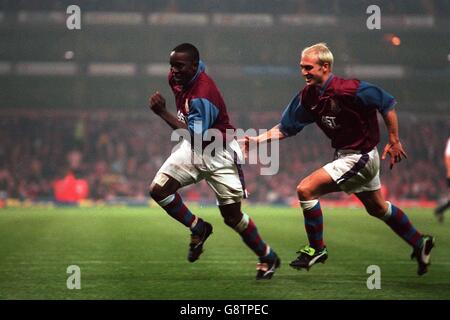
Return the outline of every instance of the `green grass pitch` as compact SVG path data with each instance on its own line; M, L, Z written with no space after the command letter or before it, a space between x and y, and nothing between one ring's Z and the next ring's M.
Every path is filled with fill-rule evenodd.
M205 251L198 261L192 264L186 261L189 231L158 208L56 208L52 209L12 208L0 210L0 299L124 299L189 300L220 299L259 300L263 299L284 300L317 299L450 299L450 235L448 223L438 224L429 209L411 209L406 211L419 231L435 235L437 240L432 256L432 265L427 274L421 277L416 275L417 264L409 259L411 249L382 222L369 216L361 209L324 209L325 237L329 251L327 263L314 266L309 272L294 270L288 266L298 248L307 242L299 209L249 206L244 209L254 219L262 236L277 251L283 263L271 281L254 281L256 257L243 243L238 235L224 224L216 207L191 209L214 225L214 232L205 245ZM381 289L369 290L366 285L369 265L379 265L381 272ZM78 265L81 271L81 289L68 290L66 283L69 276L66 269L71 265Z

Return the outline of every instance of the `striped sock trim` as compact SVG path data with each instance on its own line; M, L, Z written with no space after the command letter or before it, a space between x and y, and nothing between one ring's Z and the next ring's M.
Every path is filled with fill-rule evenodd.
M196 217L193 223L191 224L190 229L192 232L192 233L200 235L203 232L204 228L204 223L203 219Z
M264 255L264 257L270 256L268 255L271 253L271 249L269 245L266 245L266 251Z
M244 213L243 214L241 221L233 228L239 233L240 233L247 229L249 223L249 219L250 219L248 215Z
M385 202L389 205L388 206L387 210L384 216L382 217L379 218L384 221L388 221L390 218L392 214L392 204L388 201Z
M306 201L301 200L299 201L300 205L303 210L310 210L316 206L319 201L318 199L313 199L315 200L304 200Z
M421 233L417 231L410 221L406 213L404 213L401 209L396 207L395 205L391 205L391 215L385 223L399 236L403 239L409 244L415 248L420 242L422 235Z
M239 233L241 236L244 242L258 257L261 257L265 255L267 251L267 246L266 244L261 238L255 224L254 223L250 218L246 229Z
M318 250L323 248L325 245L323 239L323 217L321 208L319 200L315 199L316 200L302 201L300 203L303 209L304 223L305 229L307 234L310 246Z
M195 228L199 220L197 216L195 216L194 220L191 224L190 228L191 230Z
M164 207L171 203L175 198L175 194L171 194L173 195L170 195L162 200L157 202L160 206Z

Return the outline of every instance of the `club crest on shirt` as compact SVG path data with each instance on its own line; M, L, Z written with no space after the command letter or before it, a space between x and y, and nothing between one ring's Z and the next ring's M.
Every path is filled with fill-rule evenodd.
M333 115L337 115L341 110L341 109L334 99L330 99L329 110L330 108L330 113Z

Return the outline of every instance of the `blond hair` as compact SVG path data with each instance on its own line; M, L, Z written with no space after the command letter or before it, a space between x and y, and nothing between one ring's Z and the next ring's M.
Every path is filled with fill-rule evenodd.
M319 64L322 65L325 63L328 63L331 69L333 65L334 59L333 55L331 51L328 47L326 43L322 42L323 43L318 43L303 49L301 54L302 58L306 53L313 52L317 54L319 60Z

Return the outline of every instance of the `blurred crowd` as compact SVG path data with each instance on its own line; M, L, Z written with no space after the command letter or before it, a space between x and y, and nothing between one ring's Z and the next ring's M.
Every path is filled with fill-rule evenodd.
M106 111L84 112L42 112L30 111L0 115L0 197L35 200L54 200L54 182L72 172L77 179L85 179L89 186L89 198L95 200L115 201L126 198L145 202L148 198L148 184L176 144L170 140L171 129L151 113L122 113ZM431 200L440 198L440 190L445 190L445 171L443 161L443 153L450 126L449 119L435 116L400 115L400 135L409 158L391 170L386 162L381 167L382 182L386 188L389 198ZM251 202L279 204L290 204L295 198L295 187L302 178L332 159L334 153L329 141L314 125L309 125L298 135L280 142L279 172L275 175L261 176L261 168L268 166L247 164L243 166ZM279 121L279 114L275 112L235 112L231 114L233 124L244 129L269 129ZM182 195L190 200L205 203L214 203L213 193L205 182L183 189ZM346 197L343 192L328 197L338 199ZM379 149L381 154L385 141L383 137ZM384 129L381 136L385 137Z

